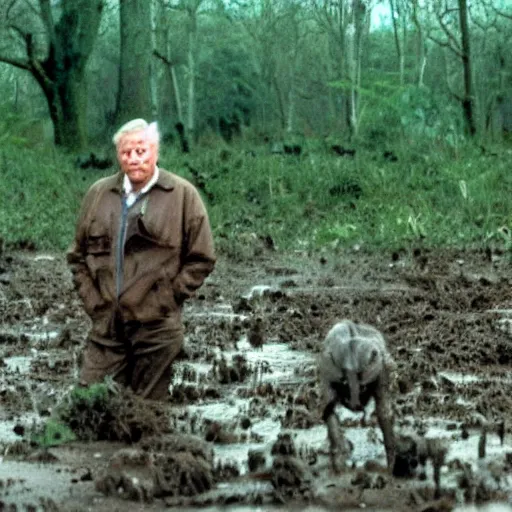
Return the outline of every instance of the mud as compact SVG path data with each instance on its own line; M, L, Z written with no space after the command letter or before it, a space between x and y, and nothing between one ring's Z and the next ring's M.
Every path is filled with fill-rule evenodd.
M108 399L92 408L68 408L89 323L79 304L62 254L13 253L0 255L0 510L93 511L178 510L309 510L475 510L496 502L507 508L512 492L511 390L512 336L511 263L508 254L492 250L457 251L413 249L371 255L355 249L332 255L314 256L298 253L284 255L260 250L247 262L221 259L215 271L185 311L186 346L175 366L168 400L162 404L147 403L114 388ZM391 384L397 434L411 441L402 445L400 478L386 472L383 439L371 405L365 416L336 408L347 438L348 464L339 475L331 472L326 427L322 424L316 362L325 334L335 322L345 318L374 325L384 334L396 365ZM56 430L49 433L47 424L58 412L73 432ZM435 496L434 465L440 464L440 497ZM420 447L443 446L443 458L424 450Z

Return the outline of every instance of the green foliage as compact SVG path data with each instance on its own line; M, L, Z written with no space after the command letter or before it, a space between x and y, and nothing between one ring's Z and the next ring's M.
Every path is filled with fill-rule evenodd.
M268 147L252 148L250 152L241 147L199 148L191 155L183 155L163 148L160 165L196 183L205 199L219 252L240 258L250 258L272 244L283 250L311 250L349 246L357 244L373 249L411 244L436 245L507 244L503 233L512 231L512 217L508 207L512 186L506 150L499 146L483 152L478 148L461 142L456 147L442 140L417 139L404 148L399 144L371 149L359 144L354 158L331 155L329 144L316 140L304 140L302 156L271 155ZM76 170L67 156L51 151L26 150L21 153L10 145L0 150L0 168L4 178L0 183L3 202L0 214L0 236L7 246L32 245L41 249L65 250L71 241L81 200L88 186L104 174ZM90 392L100 403L101 391L76 389L76 401L86 401ZM383 149L392 149L397 157L396 162L385 158Z
M396 77L386 74L370 73L368 77L368 85L358 89L361 116L360 125L360 137L368 147L374 147L396 137L405 142L426 140L440 142L447 145L456 146L462 142L462 122L460 106L455 105L436 95L427 86L419 87L411 84L401 85L396 82ZM331 85L337 88L346 89L350 84L339 82Z
M255 241L246 234L268 235L283 249L315 249L363 244L369 249L419 243L426 245L466 245L484 242L511 218L507 207L512 181L508 176L506 158L487 157L470 146L463 147L464 159L449 144L426 145L410 146L409 151L396 150L398 161L392 162L385 159L382 152L359 150L355 159L333 157L318 148L307 156L299 158L265 155L255 158L238 155L224 165L222 175L217 177L219 166L211 155L198 158L196 166L217 171L205 174L207 189L212 195L209 210L217 237L230 253L248 257L239 245L246 247Z
M87 387L76 387L70 392L57 409L56 414L59 420L70 428L79 440L108 440L130 442L136 442L144 435L151 435L169 430L169 418L165 411L165 405L155 402L149 402L136 395L130 390L120 386L111 378L107 378L101 383L93 384Z
M41 448L46 449L80 439L85 439L84 430L84 421L77 421L77 417L81 420L87 416L92 417L105 416L111 405L113 394L113 385L110 380L103 383L92 384L88 387L77 386L70 391L51 416L42 423L38 424L27 430L25 439ZM97 427L101 422L96 420L92 428Z
M25 148L21 151L12 141L0 147L0 195L2 199L2 206L0 210L0 237L7 246L33 247L42 250L65 250L70 244L72 239L81 201L86 188L104 174L92 171L76 169L72 163L72 157L57 151L50 146L44 149L35 149Z
M73 388L69 394L65 403L64 409L73 409L75 408L80 410L86 408L104 408L108 403L112 395L113 388L111 383L107 382L103 383L95 383L88 386L78 386Z
M69 392L57 409L56 414L59 419L74 432L78 439L82 440L107 439L118 405L117 405L119 389L110 378L100 383L95 383L88 386L76 386Z
M74 433L68 426L53 418L50 418L41 425L41 426L33 430L29 435L29 441L36 444L42 448L48 448L76 440L76 437Z

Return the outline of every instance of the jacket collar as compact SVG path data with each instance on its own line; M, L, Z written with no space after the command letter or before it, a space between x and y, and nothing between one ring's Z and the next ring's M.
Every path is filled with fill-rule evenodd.
M159 176L157 181L153 187L159 187L167 191L174 189L175 185L175 180L173 174L159 167ZM124 175L120 170L119 172L107 178L108 182L108 188L116 192L121 195L123 194L123 183Z

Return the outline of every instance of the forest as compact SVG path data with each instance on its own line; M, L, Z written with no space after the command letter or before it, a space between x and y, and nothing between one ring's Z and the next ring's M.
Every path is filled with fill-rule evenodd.
M512 0L0 0L0 510L95 512L182 511L509 511L512 502ZM216 267L184 309L185 344L172 364L172 381L164 401L149 401L120 388L113 379L89 386L78 385L81 361L92 323L74 286L67 255L87 188L101 178L118 172L112 136L126 120L145 118L157 122L161 136L158 166L193 182L205 202L214 237ZM348 366L337 362L332 354L318 365L327 332L344 318L378 329L365 352L350 348ZM342 400L344 382L325 382L325 360L356 376L359 396L350 412ZM165 268L145 270L151 290L176 286ZM117 281L116 311L95 304L94 311L115 326L121 296ZM319 407L329 384L341 400ZM166 300L183 301L171 292L159 304L162 316L169 310ZM378 377L362 382L368 367L378 368ZM160 332L153 322L127 326ZM98 244L97 257L110 258ZM172 246L162 248L174 255L181 250Z
M0 133L3 171L9 198L3 209L0 235L7 244L65 247L71 226L57 226L48 219L58 217L71 224L85 187L104 172L111 173L111 135L122 122L137 117L158 121L163 137L161 164L193 180L208 200L218 235L231 241L233 228L266 236L270 243L289 245L287 233L305 233L304 245L322 246L326 243L362 242L398 244L410 238L439 243L479 242L490 237L508 241L507 169L512 121L510 42L512 35L512 5L505 0L156 0L141 2L134 0L2 0L0 7ZM53 193L34 202L31 188L50 182ZM32 217L41 220L41 224L25 226ZM17 191L18 180L26 190Z

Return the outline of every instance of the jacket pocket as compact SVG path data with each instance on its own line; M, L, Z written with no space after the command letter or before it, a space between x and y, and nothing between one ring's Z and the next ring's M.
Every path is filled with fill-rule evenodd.
M111 303L115 294L111 254L112 250L112 240L106 230L96 223L94 221L89 230L85 243L86 264L93 281L94 286L104 303L99 303L99 307L107 303Z
M111 250L111 243L109 235L91 235L87 237L86 244L86 254L97 255L110 254Z
M181 308L176 301L172 281L164 268L158 271L158 277L146 286L139 281L139 286L133 287L125 294L121 298L121 305L128 309L133 319L143 322L147 322L170 317L175 316L180 312Z
M173 285L173 281L168 274L164 270L164 277L158 281L153 286L154 290L157 297L157 301L160 312L163 317L171 316L173 312L176 312L181 306L176 299L175 291Z
M111 241L107 235L103 235L97 236L91 235L87 237L85 250L86 254L86 263L94 280L96 281L99 271L108 269L110 265Z

